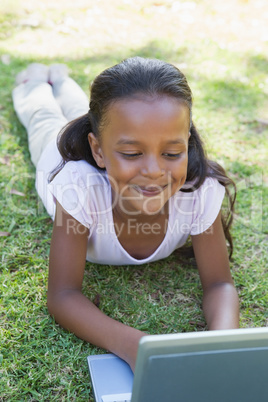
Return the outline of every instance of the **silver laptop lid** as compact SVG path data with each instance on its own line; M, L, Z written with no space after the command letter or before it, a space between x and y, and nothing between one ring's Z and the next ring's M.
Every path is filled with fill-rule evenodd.
M268 328L252 328L250 329L224 330L166 335L160 335L146 336L141 339L138 353L133 386L132 402L196 402L250 402L254 401L263 402L268 402Z

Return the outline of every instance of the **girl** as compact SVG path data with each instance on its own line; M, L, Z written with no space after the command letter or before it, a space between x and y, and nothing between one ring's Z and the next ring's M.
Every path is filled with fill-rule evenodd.
M183 245L190 234L204 294L203 307L209 329L237 328L239 318L238 297L232 281L226 244L226 238L232 247L229 231L233 202L227 189L231 209L226 221L221 214L221 206L225 191L232 182L219 165L206 159L200 138L192 120L192 100L191 91L185 77L175 66L161 61L134 57L126 60L106 70L97 77L92 84L89 111L85 94L68 75L65 66L55 65L48 68L42 65L33 64L17 78L18 85L13 92L14 107L20 120L27 129L32 160L37 169L36 188L54 222L50 254L48 290L48 309L60 325L74 332L77 336L116 354L129 363L134 370L139 339L146 334L127 326L106 316L81 293L85 260L102 264L142 264L164 258ZM56 134L62 129L58 141Z

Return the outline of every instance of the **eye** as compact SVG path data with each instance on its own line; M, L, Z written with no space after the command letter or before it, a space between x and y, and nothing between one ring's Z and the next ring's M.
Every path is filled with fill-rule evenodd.
M134 158L136 158L140 156L141 155L143 154L139 153L126 153L120 152L120 154L124 157L129 159Z
M163 153L163 156L171 159L175 159L179 158L182 154L183 153Z

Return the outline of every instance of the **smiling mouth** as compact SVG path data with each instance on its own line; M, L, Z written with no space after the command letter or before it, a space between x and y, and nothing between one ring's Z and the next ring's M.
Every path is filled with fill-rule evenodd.
M143 195L147 197L153 197L159 195L167 186L167 184L163 186L140 186L134 185L133 188L138 192Z

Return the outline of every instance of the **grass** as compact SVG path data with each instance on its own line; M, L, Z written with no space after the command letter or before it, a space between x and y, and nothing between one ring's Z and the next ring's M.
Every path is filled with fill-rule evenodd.
M39 2L13 0L0 5L0 127L0 168L1 180L0 205L1 257L0 298L0 401L36 401L93 400L86 362L86 355L103 352L59 327L48 314L46 303L47 267L52 224L36 195L34 184L34 168L30 161L25 130L18 121L13 110L11 96L15 75L33 61L48 63L66 62L73 76L86 91L90 82L101 70L131 55L160 58L175 63L186 73L195 98L194 119L205 140L209 156L222 164L236 181L238 189L236 212L233 233L235 247L231 267L240 298L242 327L268 326L268 272L267 241L268 237L267 204L267 139L268 47L265 38L265 13L259 13L260 1L226 1L224 8L219 1L174 2L132 1L97 2L80 0L73 5L71 1ZM123 322L153 334L205 330L206 326L201 308L202 292L194 261L174 254L166 260L139 267L122 267L100 266L87 263L83 287L86 295L97 302L105 313Z

